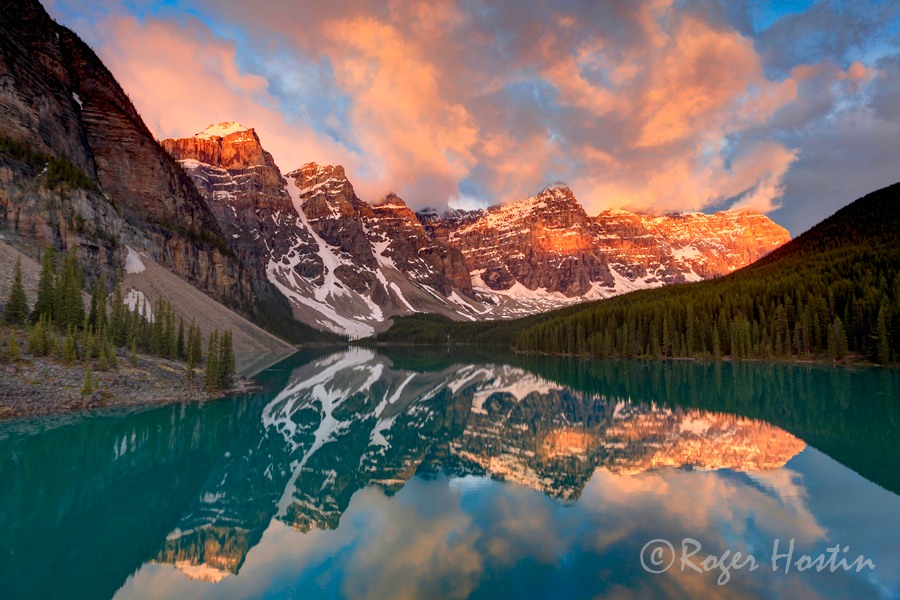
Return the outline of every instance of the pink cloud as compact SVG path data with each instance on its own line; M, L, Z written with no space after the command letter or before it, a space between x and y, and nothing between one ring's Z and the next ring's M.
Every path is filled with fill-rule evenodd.
M235 44L215 37L203 26L195 21L179 24L151 19L141 23L132 17L112 16L100 26L103 36L99 54L129 95L150 129L158 139L189 136L211 124L226 121L238 121L257 130L265 148L271 152L282 169L287 170L311 160L350 163L351 169L355 157L333 141L317 134L308 124L288 121L277 108L277 100L268 93L268 80L258 75L243 72L238 68Z
M166 21L113 17L101 26L101 53L158 136L189 135L215 121L236 120L257 128L264 144L285 171L310 160L344 164L360 195L371 202L394 190L415 206L460 202L459 182L475 182L485 204L530 196L552 179L566 180L591 213L614 206L647 211L701 210L738 197L737 207L768 211L778 207L785 177L799 155L769 133L774 123L803 122L834 105L838 96L813 93L820 90L860 90L875 72L858 61L844 70L831 63L798 66L784 80L768 80L753 41L732 29L681 13L669 0L602 6L604 20L547 8L533 11L500 5L487 14L472 14L455 2L393 1L377 7L352 0L337 1L308 7L298 28L294 4L285 2L215 4L217 16L244 24L254 51L263 55L277 46L299 64L328 63L335 92L348 100L342 125L324 124L346 132L347 147L320 133L323 124L292 122L277 107L291 98L276 96L265 77L238 69L237 46L215 36L197 21L179 25ZM525 90L545 85L548 97L530 97Z

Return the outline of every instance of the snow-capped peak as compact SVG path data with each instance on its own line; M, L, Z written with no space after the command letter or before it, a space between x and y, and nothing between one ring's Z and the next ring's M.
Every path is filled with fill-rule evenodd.
M217 124L212 124L203 131L195 135L194 137L205 139L211 139L215 137L225 137L231 134L251 129L236 122L230 121Z

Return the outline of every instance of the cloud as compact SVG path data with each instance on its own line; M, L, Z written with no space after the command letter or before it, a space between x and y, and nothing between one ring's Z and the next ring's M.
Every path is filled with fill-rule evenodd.
M372 201L394 190L415 207L500 202L526 197L553 180L567 181L590 213L614 206L652 212L740 207L788 214L792 231L823 218L822 203L810 198L838 192L801 183L821 176L864 180L836 160L841 144L853 145L852 125L872 125L872 89L890 90L884 74L897 73L896 44L884 30L898 18L889 3L877 4L869 17L866 3L819 2L803 12L761 15L753 5L712 0L619 2L533 1L468 2L408 0L374 4L353 0L313 3L300 11L292 1L280 0L258 4L188 0L178 7L136 17L111 16L99 19L88 37L102 38L101 53L158 135L189 135L213 121L236 119L256 127L283 170L311 160L343 164L362 198ZM879 147L874 171L886 174L893 166L886 148ZM894 126L898 118L881 101L879 123ZM813 143L826 138L839 148L831 152ZM177 25L178 9L198 16ZM89 21L72 17L82 28Z
M158 138L190 136L212 123L234 120L255 128L263 143L283 169L294 168L310 157L335 162L354 158L352 154L332 140L316 132L305 123L288 120L278 108L279 100L270 94L268 79L239 69L235 44L214 36L207 27L193 19L181 24L150 18L141 21L131 16L111 15L101 25L98 52L135 104L149 128Z

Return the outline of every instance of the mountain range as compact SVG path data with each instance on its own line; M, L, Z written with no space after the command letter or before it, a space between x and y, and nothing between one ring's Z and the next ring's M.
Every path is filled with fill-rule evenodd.
M329 333L356 339L386 330L397 316L426 312L466 321L515 318L635 290L720 277L749 264L789 241L788 232L764 215L741 211L656 215L643 215L617 210L588 215L571 190L562 184L551 184L532 197L480 210L413 210L395 194L367 202L358 196L343 167L298 160L299 167L283 172L253 128L230 122L213 125L191 137L156 141L128 97L96 54L70 30L54 22L36 0L9 0L0 7L0 229L4 238L35 257L47 245L76 252L91 280L103 272L111 282L131 254L158 265L221 303L223 312L234 311L294 342L328 338ZM140 275L129 271L130 285L144 295L166 295L166 283L142 284ZM185 315L197 308L168 298Z
M254 279L271 281L292 303L297 319L357 339L386 329L391 317L416 313L438 313L457 319L480 320L522 316L586 300L604 298L628 291L721 276L756 260L790 239L786 231L761 214L735 211L648 216L616 210L590 217L567 186L552 184L531 198L482 210L412 211L398 195L391 194L371 205L358 197L343 167L308 163L283 175L253 129L231 121L211 126L192 137L162 140L161 144L190 175Z

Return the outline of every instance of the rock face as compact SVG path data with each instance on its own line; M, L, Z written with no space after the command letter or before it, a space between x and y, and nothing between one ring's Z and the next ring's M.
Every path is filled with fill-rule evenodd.
M606 257L596 243L593 223L567 187L550 187L528 201L503 205L480 211L451 215L446 222L429 214L425 220L431 234L462 250L470 268L474 285L482 289L507 291L524 288L529 291L541 290L547 294L560 293L567 297L582 296L589 292L594 282L611 286L614 282L607 266Z
M657 216L640 215L623 211L606 211L590 218L566 186L553 185L527 200L470 212L454 211L440 217L432 211L418 214L429 234L461 250L471 270L474 290L488 296L506 296L554 299L559 302L606 297L631 290L692 281L723 275L757 260L789 240L788 232L761 214L729 211L710 215L698 213Z
M37 159L0 152L0 228L26 246L51 244L75 250L90 269L113 271L124 260L126 244L137 248L218 299L240 305L246 302L251 291L242 278L240 263L231 256L211 210L187 176L153 138L123 90L91 49L69 30L55 23L36 0L11 0L0 5L0 136L42 155ZM40 161L50 159L70 163L83 177L55 185L41 168Z
M247 277L257 293L265 293L264 288L269 285L266 272L270 252L282 256L293 242L294 232L303 233L280 171L270 154L263 149L255 130L230 122L211 126L194 137L162 140L161 145L184 169L207 202L219 226L247 269Z
M313 244L298 244L283 257L275 257L270 266L270 278L296 305L299 318L314 319L315 324L355 337L370 335L387 327L391 316L421 312L435 312L458 318L460 305L471 311L462 296L472 293L467 268L461 252L445 243L428 236L420 222L399 198L392 197L375 206L362 201L356 194L342 167L308 163L287 174L288 186L301 222L313 239Z
M441 240L437 240L428 235L423 225L399 196L389 195L383 203L372 206L374 214L366 221L370 237L382 257L389 260L399 269L423 285L428 286L448 297L455 289L468 296L472 295L471 275L464 254L458 249Z

